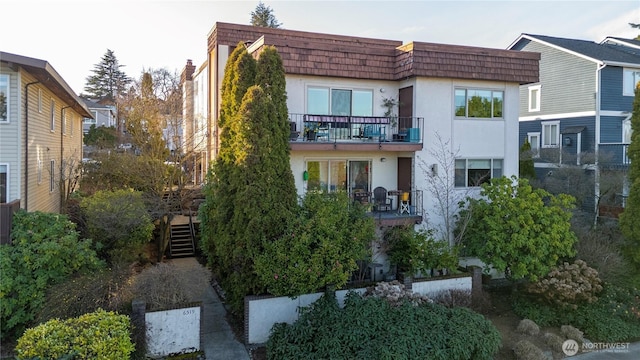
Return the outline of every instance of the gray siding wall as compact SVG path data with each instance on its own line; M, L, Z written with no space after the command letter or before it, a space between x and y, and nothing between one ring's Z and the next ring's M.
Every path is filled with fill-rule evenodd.
M542 84L541 97L541 112L528 112L528 88L532 85L521 85L520 90L520 116L545 115L589 111L595 111L595 86L596 64L590 61L562 51L534 42L530 42L521 50L541 53L540 68L540 84Z
M0 73L10 75L8 107L9 112L8 115L9 122L0 122L0 164L4 164L8 165L8 186L7 201L9 202L20 198L20 181L22 170L20 161L21 157L20 151L22 142L22 129L20 121L21 115L21 101L19 81L19 74L0 63Z

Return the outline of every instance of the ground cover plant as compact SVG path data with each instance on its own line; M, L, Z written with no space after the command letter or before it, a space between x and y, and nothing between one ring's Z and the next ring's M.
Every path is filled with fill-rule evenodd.
M365 297L351 291L346 297L344 308L340 308L333 294L325 294L319 300L308 307L301 309L299 320L292 324L281 323L274 325L267 346L267 358L272 359L412 359L422 358L447 360L458 359L491 359L500 347L501 340L498 332L492 324L481 315L462 307L449 309L441 305L427 302L415 307L408 300L395 307L382 297Z

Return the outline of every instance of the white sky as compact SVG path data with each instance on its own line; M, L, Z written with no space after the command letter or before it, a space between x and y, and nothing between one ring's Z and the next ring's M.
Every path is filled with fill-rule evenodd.
M188 58L198 67L206 60L207 36L216 21L249 25L250 15L259 1L167 0L0 0L0 51L47 60L77 93L83 92L86 79L108 49L112 49L127 75L138 78L144 69L166 68L170 71L182 71ZM557 1L499 1L485 0L463 1L454 0L444 1L423 0L419 1L308 1L281 1L263 0L285 29L396 40L405 42L416 41L475 46L505 49L522 33L527 33L596 41L600 41L607 36L633 38L640 34L640 30L631 28L628 23L640 23L640 0Z

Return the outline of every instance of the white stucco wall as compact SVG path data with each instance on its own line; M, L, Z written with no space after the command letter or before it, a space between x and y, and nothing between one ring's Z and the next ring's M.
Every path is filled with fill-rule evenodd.
M194 352L200 350L200 324L201 308L199 307L193 307L153 312L146 312L145 317L147 351L147 355L154 357L162 357L170 354Z

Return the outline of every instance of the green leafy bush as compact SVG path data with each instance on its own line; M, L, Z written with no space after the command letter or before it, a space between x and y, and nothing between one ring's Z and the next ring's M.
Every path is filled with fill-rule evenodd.
M571 264L565 262L562 266L555 267L543 278L539 281L531 283L526 288L528 292L539 295L548 301L563 307L567 306L577 308L578 304L582 302L586 302L591 303L597 301L597 294L603 290L602 283L596 270L590 267L582 260L577 260Z
M579 304L575 309L551 304L537 296L521 292L516 293L513 300L513 310L520 317L531 319L541 326L555 326L570 325L583 331L586 338L592 341L612 342L627 341L640 337L640 313L636 309L640 308L640 293L636 290L625 289L606 284L597 301L590 303Z
M425 230L415 231L413 226L396 226L386 230L383 237L386 244L390 262L398 266L398 270L408 273L412 276L419 272L428 273L432 269L441 269L445 268L454 271L457 269L458 263L457 248L451 249L446 241L438 241L433 239L431 230Z
M362 208L350 205L348 196L344 193L322 194L308 193L303 201L300 217L289 232L277 240L265 243L263 253L256 255L255 269L261 280L266 286L270 294L281 296L295 296L320 290L329 285L339 288L346 284L353 271L357 269L356 261L368 257L367 247L374 238L375 230L373 219L365 215Z
M334 295L326 294L313 304L300 310L300 318L293 324L278 323L274 326L267 344L267 355L269 359L429 359L439 360L466 359L491 359L500 347L501 341L500 335L493 325L482 316L466 308L457 308L449 309L440 305L427 303L416 307L409 302L394 307L381 297L363 297L353 291L346 296L344 309L340 309Z
M2 278L0 285L0 305L2 338L15 333L20 333L34 318L44 304L48 288L59 283L73 274L102 268L104 264L99 260L89 240L79 240L74 223L70 222L65 215L39 212L28 212L21 210L14 214L12 230L12 245L0 245L0 271Z
M130 322L127 316L100 310L95 312L86 314L79 317L65 320L54 319L47 322L26 330L23 336L19 338L15 349L19 359L27 359L36 357L44 359L58 359L64 356L71 356L81 359L92 359L117 360L128 359L135 348L130 339Z
M141 192L130 190L116 190L114 191L98 191L92 196L83 198L80 205L83 211L89 236L99 245L101 255L113 261L121 259L128 261L136 258L141 247L152 238L154 226L143 201Z

